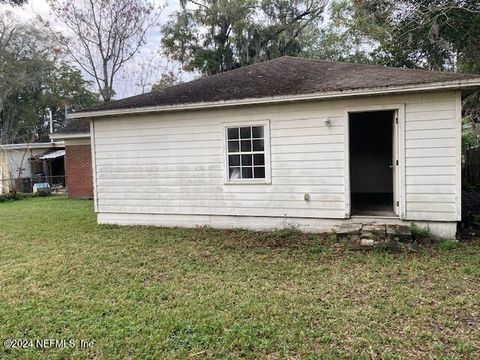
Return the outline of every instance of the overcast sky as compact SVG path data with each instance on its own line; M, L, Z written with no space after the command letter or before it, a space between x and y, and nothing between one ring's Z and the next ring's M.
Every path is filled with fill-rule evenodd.
M158 65L158 71L154 71L149 77L148 90L152 83L157 81L163 69L167 68L178 68L178 64L174 64L166 60L164 56L158 55L159 46L161 42L161 37L159 27L150 31L148 35L147 42L140 52L125 68L125 72L118 77L114 86L117 93L116 98L120 98L141 93L142 89L138 84L138 75L141 62L151 61ZM49 7L46 0L29 0L29 2L21 7L13 7L6 5L0 5L0 10L10 10L19 21L26 22L35 21L37 14L53 22L55 19L50 13ZM160 24L165 24L170 14L174 11L179 8L179 0L170 0L166 1L160 0L153 0L158 5L166 5L161 15ZM190 80L194 75L182 73L181 76L182 80ZM57 24L57 30L62 31L61 25Z

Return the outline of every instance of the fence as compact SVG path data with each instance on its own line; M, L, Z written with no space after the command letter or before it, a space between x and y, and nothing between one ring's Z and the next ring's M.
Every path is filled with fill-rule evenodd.
M463 168L463 181L464 185L471 186L478 188L480 188L480 148L473 148L465 151L464 161Z
M51 189L60 189L65 188L65 176L37 176L30 178L3 179L0 188L5 192L13 191L20 192L28 193L33 191L33 185L36 183L48 183Z

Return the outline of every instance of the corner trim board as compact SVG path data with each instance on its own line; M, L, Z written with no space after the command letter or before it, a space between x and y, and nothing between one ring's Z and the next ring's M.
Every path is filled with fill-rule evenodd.
M91 145L92 167L92 178L93 182L94 202L94 210L97 214L98 212L98 202L97 183L96 154L95 128L94 119L91 119L90 122Z

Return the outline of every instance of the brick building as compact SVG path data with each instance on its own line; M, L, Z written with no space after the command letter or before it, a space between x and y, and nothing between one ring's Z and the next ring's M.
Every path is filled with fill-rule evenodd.
M92 156L91 154L90 131L90 125L88 120L80 119L82 120L74 120L69 124L50 135L52 140L63 140L65 143L65 171L67 192L70 197L79 198L93 198Z

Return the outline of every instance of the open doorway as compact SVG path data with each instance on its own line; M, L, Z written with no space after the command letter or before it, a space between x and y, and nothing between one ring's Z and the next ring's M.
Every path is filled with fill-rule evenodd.
M350 165L350 176L351 210L352 215L371 216L395 216L396 211L395 178L396 146L395 135L395 111L370 111L370 112L349 113Z

